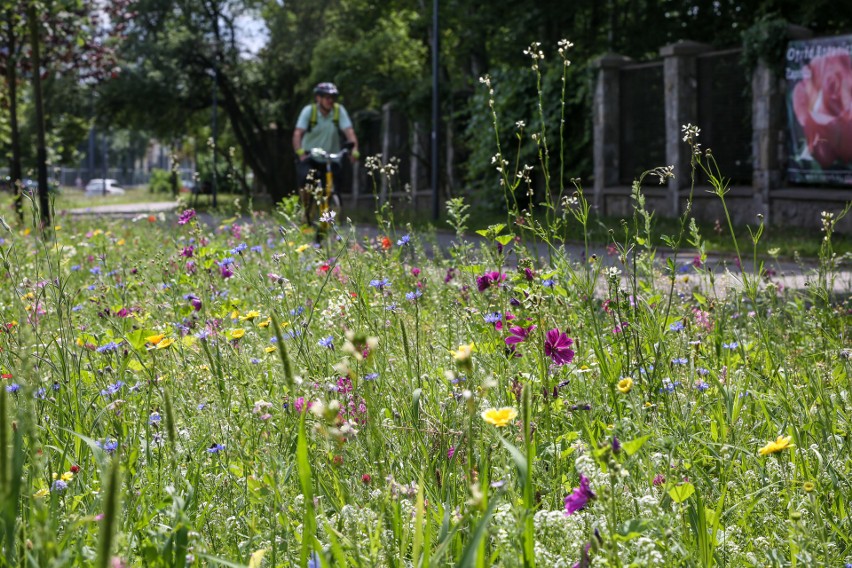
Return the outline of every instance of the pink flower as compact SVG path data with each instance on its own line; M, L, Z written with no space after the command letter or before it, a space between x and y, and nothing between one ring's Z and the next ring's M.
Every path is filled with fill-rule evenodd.
M566 516L571 515L585 508L589 500L596 499L596 494L590 488L588 478L581 474L580 477L580 486L574 489L572 493L565 498L565 506Z
M838 160L845 163L852 161L852 58L848 52L837 50L812 59L802 70L803 79L795 85L792 97L794 111L797 121L802 128L806 139L809 153L825 169Z
M187 209L182 212L179 217L178 222L179 225L184 225L190 221L190 220L196 216L196 213L194 209Z
M563 332L561 332L557 329L553 329L546 332L544 350L545 348L545 354L551 358L554 364L559 365L563 365L569 363L573 360L575 353L570 347L574 341Z
M529 337L529 335L536 327L535 325L531 325L525 328L521 326L514 326L509 329L511 335L505 339L505 343L513 349L515 345L524 341Z

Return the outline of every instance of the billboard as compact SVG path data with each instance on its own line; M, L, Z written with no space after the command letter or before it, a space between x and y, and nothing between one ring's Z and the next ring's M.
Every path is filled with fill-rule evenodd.
M790 154L788 162L788 180L794 183L820 184L852 186L852 35L789 42L786 54L787 103L789 124Z

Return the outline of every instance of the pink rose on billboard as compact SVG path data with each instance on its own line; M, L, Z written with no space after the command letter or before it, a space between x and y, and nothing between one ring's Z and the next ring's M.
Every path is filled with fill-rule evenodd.
M829 167L836 161L852 163L852 60L849 53L840 51L813 58L803 69L803 79L795 85L792 98L794 111L798 123L802 126L810 155L824 168Z

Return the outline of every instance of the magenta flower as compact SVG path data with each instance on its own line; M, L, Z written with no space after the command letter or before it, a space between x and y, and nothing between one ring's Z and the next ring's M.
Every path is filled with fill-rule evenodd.
M493 284L498 284L506 279L506 275L496 271L488 272L476 279L477 287L480 292L483 292Z
M196 213L194 209L187 209L182 212L179 217L178 224L180 225L184 225L190 221L190 220L196 216Z
M545 354L551 358L554 364L559 365L563 365L569 363L573 360L575 353L570 347L574 341L563 332L561 332L557 329L553 329L546 332L544 350L545 348Z
M511 335L505 338L505 342L509 347L514 348L514 346L526 340L530 334L536 327L535 325L531 325L525 328L521 326L514 326L509 329Z
M565 506L566 516L571 515L585 508L589 500L596 499L596 494L590 490L588 478L581 474L580 477L580 486L574 489L572 493L565 498Z

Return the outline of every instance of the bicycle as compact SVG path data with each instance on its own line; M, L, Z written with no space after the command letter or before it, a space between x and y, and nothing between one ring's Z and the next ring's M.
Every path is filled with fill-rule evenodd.
M310 191L310 183L301 189L302 203L305 215L305 221L308 226L317 226L317 241L319 242L329 226L332 219L340 215L342 208L340 197L334 182L333 165L339 162L351 152L352 144L347 142L338 153L330 153L320 148L313 148L309 154L309 159L320 167L324 165L324 177L321 190L319 185L314 192Z

